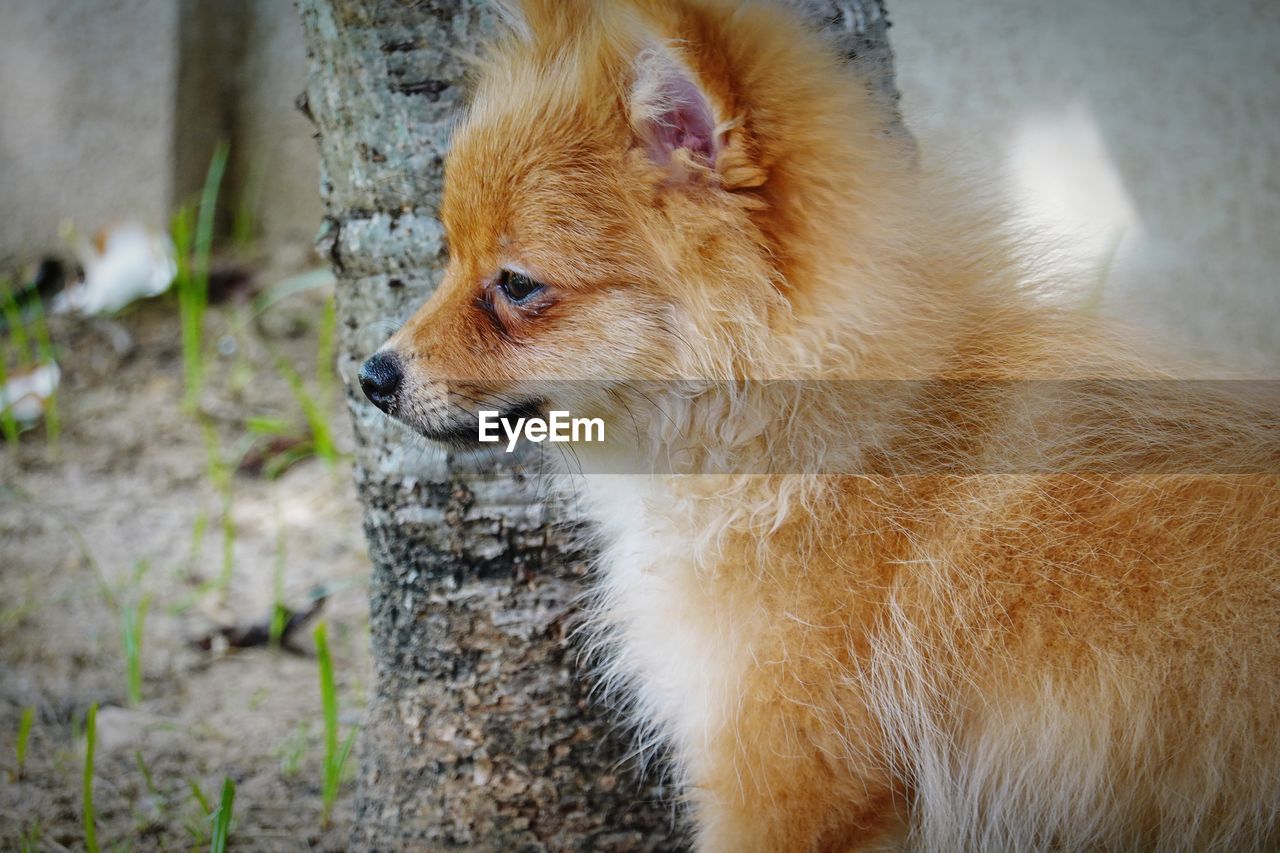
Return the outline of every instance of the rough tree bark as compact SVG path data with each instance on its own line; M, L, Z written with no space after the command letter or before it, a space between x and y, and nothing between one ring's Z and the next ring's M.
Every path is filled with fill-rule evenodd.
M681 846L670 799L654 779L638 780L626 766L627 735L588 699L589 683L575 670L576 652L566 635L587 571L587 559L515 469L477 469L439 452L425 452L347 385L357 439L356 475L372 562L371 613L375 678L364 730L355 849L467 848L501 850L646 850ZM337 273L343 375L351 380L359 363L430 294L446 261L436 214L449 129L462 104L463 55L496 30L497 18L485 0L298 0L313 66L301 104L318 126L327 221L319 241ZM863 63L872 85L885 99L896 100L884 10L878 0L788 0L840 40L841 51Z

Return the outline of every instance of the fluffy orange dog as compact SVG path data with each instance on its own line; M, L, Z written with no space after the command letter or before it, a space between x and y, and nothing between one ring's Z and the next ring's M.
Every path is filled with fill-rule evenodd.
M625 696L646 744L663 748L687 801L700 850L1227 850L1277 848L1280 797L1280 458L1275 411L1211 387L1167 380L1094 320L1048 306L996 225L920 169L885 130L885 115L821 39L776 5L695 0L529 0L511 14L513 35L481 62L473 109L454 140L442 213L452 253L446 279L430 302L363 369L362 382L375 402L431 439L474 444L479 410L526 416L552 407L608 420L607 442L575 448L584 469L624 471L659 458L672 468L651 476L590 474L574 478L582 509L600 524L602 557L594 621L608 651L605 678ZM555 400L532 379L572 379Z

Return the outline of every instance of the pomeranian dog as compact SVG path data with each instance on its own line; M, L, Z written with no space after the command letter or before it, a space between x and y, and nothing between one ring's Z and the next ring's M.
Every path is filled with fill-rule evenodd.
M713 0L528 0L506 11L512 33L478 62L473 104L452 145L441 214L451 253L445 279L431 299L361 370L368 397L427 438L476 448L479 413L493 409L509 420L559 409L607 421L606 441L575 446L578 505L599 529L598 591L590 617L606 652L603 677L677 780L701 851L1278 849L1280 829L1280 420L1266 400L1221 384L1179 381L1098 319L1054 305L997 219L915 163L883 107L823 39L781 3Z

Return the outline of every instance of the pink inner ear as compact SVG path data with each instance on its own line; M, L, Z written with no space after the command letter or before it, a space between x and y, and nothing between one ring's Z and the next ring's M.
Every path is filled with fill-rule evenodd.
M643 73L660 75L658 79L639 80L636 88L647 95L637 111L637 131L645 142L651 157L659 165L668 165L675 151L686 148L694 160L708 166L714 166L718 149L715 122L710 103L694 81L674 62L649 64Z

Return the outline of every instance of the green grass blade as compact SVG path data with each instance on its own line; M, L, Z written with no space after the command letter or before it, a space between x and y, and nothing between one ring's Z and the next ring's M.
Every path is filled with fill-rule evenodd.
M306 723L299 723L286 739L277 749L280 759L280 771L285 776L292 776L298 772L307 749L309 737L309 731Z
M209 166L196 215L195 230L191 231L190 214L180 214L175 221L175 232L181 231L182 240L175 234L175 246L190 252L186 276L182 275L181 262L178 277L186 388L185 405L193 412L198 404L203 378L203 323L208 301L208 283L219 192L225 174L230 147L224 142L216 148Z
M336 798L340 779L336 772L339 747L338 740L338 704L331 656L327 640L327 624L322 622L314 629L314 636L320 680L324 730L324 757L322 795L323 799L321 823L323 827L328 827Z
M358 733L358 727L353 726L344 742L342 747L337 757L335 772L336 779L340 780L348 758L353 747Z
M194 779L188 779L188 785L193 797L203 811L206 816L212 814L212 807L204 793Z
M11 340L20 362L34 359L35 353L32 348L20 307L18 303L12 287L8 280L0 281L0 310L5 318Z
M326 757L336 754L338 744L337 739L338 714L337 697L331 656L327 640L327 623L321 622L314 630L314 636L320 680L325 739Z
M229 836L235 793L235 784L231 778L227 777L224 780L218 809L213 815L213 828L210 847L211 853L225 853Z
M93 789L94 761L96 745L96 719L98 706L95 702L89 707L86 719L86 750L83 775L82 811L86 850L90 853L98 853L99 849L96 836L95 817L93 801Z
M194 246L193 275L207 298L207 287L219 192L226 169L229 155L229 144L223 141L216 147L210 163L201 196L195 232Z
M288 616L288 611L284 604L284 578L286 559L286 544L284 527L280 522L277 510L277 530L275 559L273 569L273 607L269 627L269 638L270 644L274 649L279 647Z
M266 480L274 480L294 465L312 455L316 455L315 444L310 440L305 440L282 452L274 455L264 463L262 474Z
M16 754L16 778L20 780L24 775L30 733L34 724L35 710L34 706L28 706L23 710L19 725L15 750Z
M170 236L174 244L176 265L175 284L179 287L178 294L181 299L182 289L189 281L192 275L191 262L195 211L190 203L180 206L170 220Z
M20 428L14 416L12 407L7 400L0 400L0 428L3 432L4 438L11 450L15 449L19 440ZM0 349L0 389L4 389L8 383L7 358L7 352Z
M223 593L228 589L234 569L234 547L236 536L236 529L232 511L232 488L233 478L237 463L228 462L223 455L217 431L211 422L203 420L203 428L207 452L207 467L209 479L222 496L221 528L223 536L222 563L221 571L214 586Z
M268 416L249 416L245 422L245 427L251 434L274 437L288 436L295 431L294 427L287 419Z
M207 456L206 467L208 478L217 491L225 497L230 489L233 470L224 457L218 432L210 421L202 419L202 429L205 442Z
M224 500L222 515L222 532L223 536L222 559L222 564L217 583L217 589L222 592L229 589L234 570L234 549L237 532L233 515L230 493L228 492Z
M140 750L135 750L134 756L136 764L143 777L145 785L149 793L154 796L159 797L160 793L155 784L154 779L144 759Z
M195 279L192 267L193 237L195 210L190 204L184 204L175 214L171 223L171 237L174 243L177 269L175 279L175 287L178 298L183 357L185 392L184 403L192 398L196 391L193 386L200 378L202 340L201 313L197 306Z
M27 829L23 831L19 839L19 845L18 850L22 853L40 853L43 833L40 821L36 820Z
M300 374L287 362L282 358L277 360L277 369L287 381L303 413L308 425L316 454L331 464L337 460L338 455L326 414L320 403L308 392Z
M136 605L129 605L122 608L121 615L122 636L126 663L128 698L131 705L139 705L142 700L142 675L141 654L145 619L150 600L150 595L144 595Z

